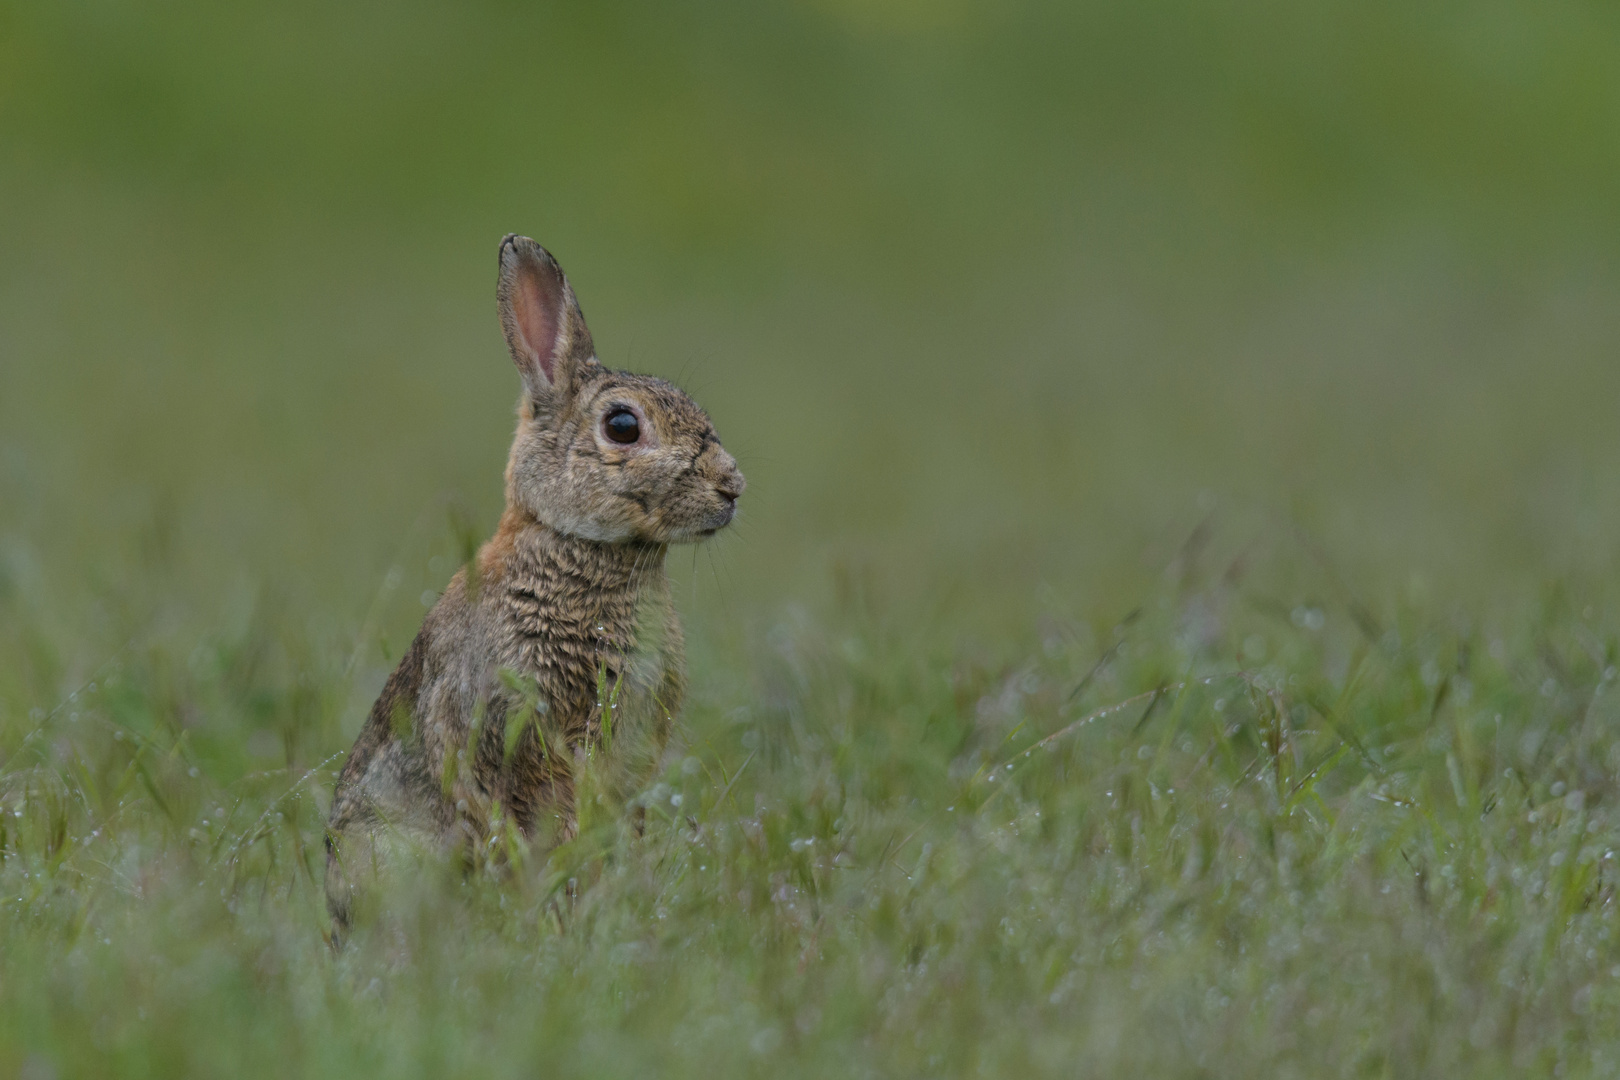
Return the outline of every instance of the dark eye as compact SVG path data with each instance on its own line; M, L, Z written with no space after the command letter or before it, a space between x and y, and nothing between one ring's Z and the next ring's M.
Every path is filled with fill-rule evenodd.
M611 412L604 418L603 429L608 438L616 443L625 444L635 443L640 437L639 423L634 413L627 409L620 408Z

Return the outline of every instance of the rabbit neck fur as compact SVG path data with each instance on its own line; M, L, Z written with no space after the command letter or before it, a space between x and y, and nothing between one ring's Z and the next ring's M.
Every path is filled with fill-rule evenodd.
M540 679L540 690L555 710L564 709L563 703L587 692L593 708L604 668L610 684L625 658L633 656L643 637L657 629L646 625L650 617L674 618L664 567L666 548L662 544L600 542L567 535L516 506L508 508L494 537L481 550L478 561L479 579L475 588L480 606L487 605L505 646L498 655L509 667Z

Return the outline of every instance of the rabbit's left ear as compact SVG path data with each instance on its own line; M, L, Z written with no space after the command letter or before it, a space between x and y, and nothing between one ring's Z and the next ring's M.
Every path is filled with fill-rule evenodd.
M500 270L497 294L500 319L511 354L523 377L529 397L537 401L571 393L584 366L595 363L593 342L578 303L559 265L545 249L527 237L510 234L503 239L500 249Z

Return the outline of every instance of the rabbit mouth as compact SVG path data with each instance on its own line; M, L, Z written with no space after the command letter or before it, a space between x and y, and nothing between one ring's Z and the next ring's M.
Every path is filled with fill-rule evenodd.
M701 539L710 538L731 523L735 516L736 510L736 504L735 499L722 497L722 505L703 522L700 527L694 530L694 537Z

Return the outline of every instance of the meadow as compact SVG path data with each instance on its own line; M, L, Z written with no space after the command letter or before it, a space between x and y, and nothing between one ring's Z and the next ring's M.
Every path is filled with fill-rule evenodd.
M1620 17L1597 4L939 3L234 5L0 2L0 1074L64 1076L1609 1076L1620 1070L1620 427ZM494 319L495 243L513 229L539 238L568 269L606 363L674 378L704 404L750 480L734 527L669 559L688 633L692 690L678 747L641 797L646 835L628 829L625 807L586 801L579 838L553 851L488 851L472 869L429 864L392 892L387 917L335 956L323 941L322 826L334 776L373 698L439 590L496 522L517 382Z

